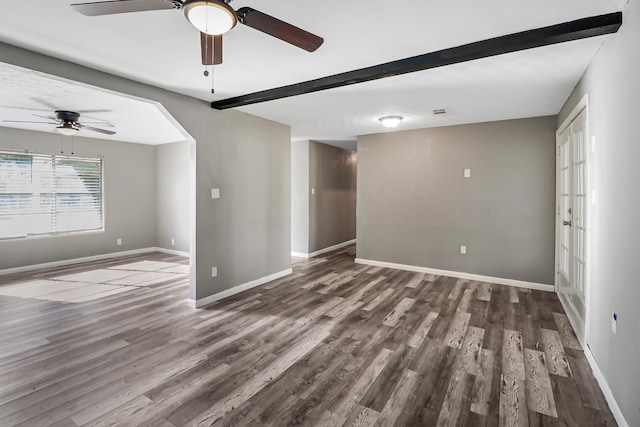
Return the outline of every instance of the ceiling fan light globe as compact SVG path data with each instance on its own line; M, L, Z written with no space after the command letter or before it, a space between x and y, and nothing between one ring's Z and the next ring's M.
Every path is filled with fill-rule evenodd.
M189 22L201 32L212 35L218 35L226 33L237 24L237 17L234 10L223 1L219 0L187 0L183 7L184 13Z
M398 126L403 119L403 117L399 116L387 116L379 118L379 120L383 125L384 126L388 128L394 128Z
M75 135L78 131L78 129L72 125L67 123L61 125L56 127L56 131L61 134L66 136L70 136Z

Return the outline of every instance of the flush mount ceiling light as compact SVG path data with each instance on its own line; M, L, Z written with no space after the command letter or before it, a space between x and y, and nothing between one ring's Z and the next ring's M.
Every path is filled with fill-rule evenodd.
M69 136L75 135L78 131L79 129L69 122L66 122L56 127L56 131L62 134L62 135Z
M234 27L237 22L237 17L235 12L224 0L210 0L206 1L200 0L188 0L184 2L183 9L186 17L200 32L212 35L220 35L225 33Z
M379 120L383 125L384 126L388 128L394 128L398 126L399 124L403 119L403 117L399 116L387 116L379 118Z

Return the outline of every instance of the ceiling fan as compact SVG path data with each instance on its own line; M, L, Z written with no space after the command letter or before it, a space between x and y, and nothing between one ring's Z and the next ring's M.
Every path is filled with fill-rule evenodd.
M202 65L216 65L222 63L222 35L233 28L238 22L310 52L317 50L322 44L324 40L320 37L288 23L249 7L243 7L235 11L229 4L232 0L113 0L99 2L71 4L71 8L78 12L87 16L93 16L168 9L181 9L191 24L201 32Z
M117 132L109 130L90 126L87 124L98 124L109 127L113 127L114 125L106 121L90 122L79 122L80 114L81 113L63 110L55 110L55 117L36 114L34 112L33 116L39 117L51 120L50 122L40 121L3 120L3 122L20 123L31 123L56 125L56 131L64 135L70 136L75 134L81 129L101 133L108 135L113 135Z

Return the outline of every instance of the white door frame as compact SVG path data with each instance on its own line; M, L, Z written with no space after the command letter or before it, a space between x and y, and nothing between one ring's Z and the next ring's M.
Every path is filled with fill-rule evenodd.
M585 210L587 230L585 238L585 252L586 268L584 288L584 298L585 310L583 335L575 334L584 348L588 344L590 309L590 293L592 270L591 248L593 237L594 190L591 170L593 162L593 155L595 147L590 130L590 118L589 95L585 94L556 131L556 184L555 231L554 282L556 292L558 294L559 262L560 226L559 216L560 202L560 181L559 177L560 169L558 148L560 143L559 136L575 119L584 109L586 113L586 168L586 183L588 196ZM575 331L579 330L570 316L568 316ZM560 300L566 312L570 313L570 308L565 306L560 297Z

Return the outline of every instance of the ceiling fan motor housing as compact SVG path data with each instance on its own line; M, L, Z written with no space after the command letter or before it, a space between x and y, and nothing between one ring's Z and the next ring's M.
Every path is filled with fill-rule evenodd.
M70 122L71 123L77 123L79 119L80 115L80 113L63 110L56 110L55 113L57 118L61 121L66 123Z

